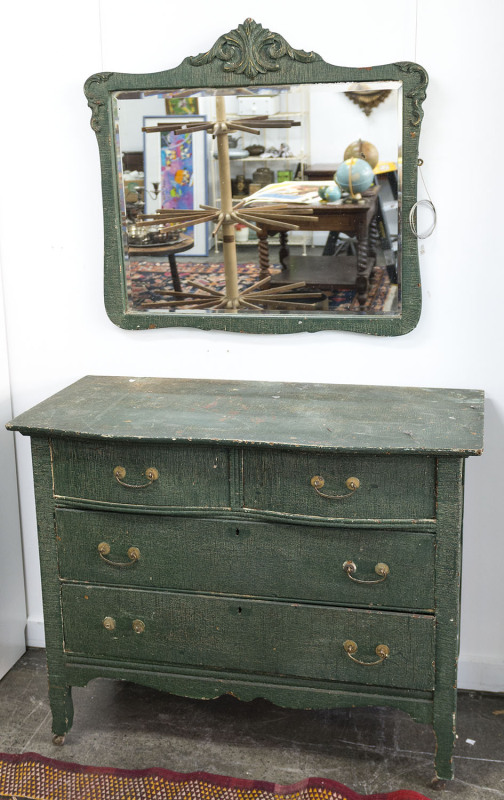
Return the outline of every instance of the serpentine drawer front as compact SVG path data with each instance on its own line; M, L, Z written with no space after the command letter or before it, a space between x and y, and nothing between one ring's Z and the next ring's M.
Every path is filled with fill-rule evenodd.
M434 549L436 540L432 535L401 531L375 531L354 529L275 524L259 522L150 516L56 509L56 528L60 577L64 580L136 587L293 599L359 606L433 610Z
M112 443L59 440L55 438L51 443L55 496L115 504L179 507L226 508L230 506L228 452L222 448L202 446L187 447L176 445L164 448L157 445L129 445Z
M419 721L432 724L437 741L436 772L440 778L451 778L456 698L464 460L482 450L483 394L477 391L214 381L87 377L19 417L7 426L32 437L51 709L55 742L61 744L74 719L70 688L100 677L130 680L185 696L209 699L229 692L246 701L260 696L282 705L303 708L387 705L406 711Z
M356 519L370 519L435 518L435 461L434 457L370 456L364 457L292 451L249 451L244 460L244 506L252 508L282 512L287 514Z

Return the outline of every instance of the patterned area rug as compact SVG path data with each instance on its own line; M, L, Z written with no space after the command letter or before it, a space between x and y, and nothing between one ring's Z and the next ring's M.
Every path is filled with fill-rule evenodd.
M171 299L158 294L159 290L173 289L169 265L165 262L149 262L131 261L128 286L135 310L141 310L144 302L153 303ZM390 284L387 270L375 266L370 281L370 286L364 311L377 313L391 311L396 297L397 286ZM209 263L181 262L177 266L183 291L197 291L186 285L186 279L196 280L209 286L210 288L220 290L224 288L224 268L222 263ZM328 297L328 310L342 312L353 311L358 312L360 307L354 290L337 291ZM239 286L241 291L259 280L259 269L256 263L238 264ZM271 267L272 274L280 272L280 267Z
M184 774L161 769L152 769L132 771L109 768L89 767L48 759L33 753L17 755L0 754L0 797L12 800L364 800L428 800L423 796L413 791L401 790L385 794L360 795L341 784L330 780L311 778L290 786L212 775L200 772Z

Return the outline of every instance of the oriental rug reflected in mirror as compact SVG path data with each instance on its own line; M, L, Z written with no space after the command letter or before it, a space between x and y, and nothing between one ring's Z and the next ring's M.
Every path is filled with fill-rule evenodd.
M110 768L90 767L45 758L32 752L18 755L0 754L0 798L12 800L428 800L415 791L402 790L370 795L359 794L340 783L327 779L310 778L289 786L260 781L247 780L198 772L184 774L162 769L129 770Z
M329 311L339 313L393 313L397 306L397 284L391 283L387 270L381 267L376 267L371 276L365 305L361 310L355 288L327 290L320 292L310 287L309 291L319 295L313 298L311 311ZM161 293L173 288L169 263L163 262L136 261L131 263L128 285L133 307L137 311L158 309L170 311L171 296ZM211 291L220 290L224 283L223 264L216 262L202 263L181 261L176 265L183 290L192 291L187 280L195 280L208 286ZM238 279L240 291L256 283L260 278L257 264L251 263L238 264ZM271 272L272 278L281 272L280 267L272 267ZM307 304L307 313L311 312Z

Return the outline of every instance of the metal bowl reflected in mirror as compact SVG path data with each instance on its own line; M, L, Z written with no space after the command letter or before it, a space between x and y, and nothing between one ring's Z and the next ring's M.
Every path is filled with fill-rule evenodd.
M245 148L250 156L257 156L262 155L265 151L265 147L261 145L253 144L255 145L250 145Z
M143 247L166 244L173 244L180 240L180 231L172 231L166 226L161 225L145 226L145 227L133 224L127 225L127 237L128 245L138 247Z

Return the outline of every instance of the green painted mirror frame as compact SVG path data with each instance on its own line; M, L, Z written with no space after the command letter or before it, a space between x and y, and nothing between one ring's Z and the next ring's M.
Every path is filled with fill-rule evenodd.
M279 34L271 32L249 18L233 31L220 37L210 50L195 57L188 57L176 68L152 74L132 74L105 72L92 75L85 83L85 93L92 112L91 126L97 136L100 152L105 242L105 306L110 319L119 326L130 330L173 326L256 333L287 333L338 329L377 335L400 335L409 332L417 325L421 310L421 291L417 240L411 229L409 217L417 199L417 178L419 138L428 79L426 71L418 64L405 62L367 68L348 68L331 65L315 53L294 49ZM366 83L392 81L402 84L402 188L399 206L399 229L401 237L401 307L399 313L389 316L361 313L342 316L321 311L315 313L250 312L220 313L200 311L183 312L134 311L129 308L125 275L122 222L120 203L113 98L117 92L138 92L145 93L210 88L218 90L290 85Z

